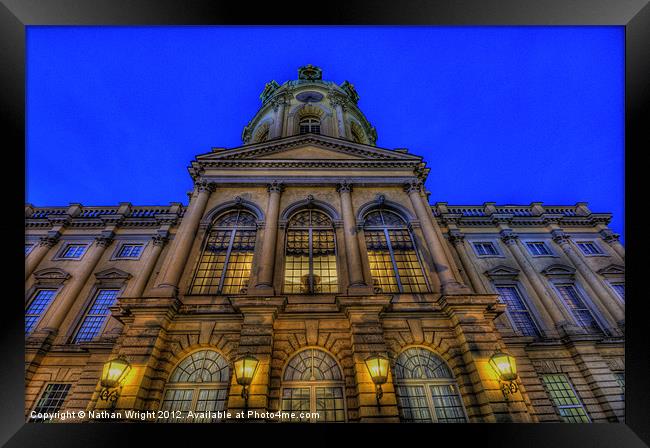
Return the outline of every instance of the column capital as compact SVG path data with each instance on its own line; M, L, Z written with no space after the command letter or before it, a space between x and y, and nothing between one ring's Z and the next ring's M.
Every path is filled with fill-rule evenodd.
M206 180L198 180L195 182L195 186L198 192L210 192L214 191L215 187L215 184Z
M610 244L619 241L620 235L615 233L610 229L604 229L599 232L601 236L602 239L606 242Z
M61 234L57 232L53 234L49 234L46 236L42 236L40 237L38 245L41 246L46 246L50 248L54 246L59 240Z
M153 236L152 237L152 242L154 246L164 246L164 245L168 240L168 238L164 236L157 234Z
M503 242L507 245L514 245L519 238L519 236L515 234L512 230L506 229L500 231L500 235Z
M411 180L413 181L406 182L403 187L405 192L410 194L410 193L414 192L419 193L422 191L423 184L421 181L417 180Z
M553 241L562 246L563 245L569 244L570 236L566 234L563 230L556 229L551 231L551 233Z
M267 190L270 194L271 193L275 192L280 193L284 190L284 184L275 180L268 184L267 186Z
M461 231L456 229L453 229L448 231L448 238L451 243L455 245L457 245L462 244L465 238L465 236Z
M350 193L352 190L352 184L349 183L345 180L338 184L337 185L336 189L338 193L343 193L345 192Z
M108 235L103 235L95 238L95 243L97 246L104 247L108 247L113 241L113 237Z

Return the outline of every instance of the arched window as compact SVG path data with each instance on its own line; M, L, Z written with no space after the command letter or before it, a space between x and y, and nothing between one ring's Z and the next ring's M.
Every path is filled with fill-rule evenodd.
M329 217L320 211L309 209L297 213L289 220L286 238L286 251L284 292L296 294L334 293L338 292L338 280L336 262L336 249L334 228Z
M381 209L368 213L365 217L364 231L371 272L375 285L381 288L383 292L427 292L428 288L412 237L404 221L396 214L387 210Z
M358 143L362 143L362 139L358 130L354 127L352 127L351 130L352 138L354 142Z
M313 116L309 116L301 119L299 123L300 130L300 134L313 133L320 134L320 122L319 118Z
M289 362L284 372L281 399L281 410L295 413L296 417L290 421L316 422L345 422L344 380L340 369L333 357L321 350L313 349L307 349L296 354ZM318 413L318 418L314 415L301 417L300 413Z
M414 347L403 351L398 357L395 367L395 388L403 421L412 422L435 422L444 423L463 422L467 421L465 412L453 374L444 361L434 353L424 348Z
M212 350L202 350L193 353L182 360L173 371L168 381L164 392L160 410L170 412L162 415L166 422L216 422L220 420L212 415L207 415L188 420L188 411L207 413L216 413L224 410L227 397L228 386L230 379L230 371L229 364L223 356Z
M206 239L195 273L190 290L190 294L240 294L247 285L250 276L256 236L256 218L250 212L239 209L220 216L213 224Z

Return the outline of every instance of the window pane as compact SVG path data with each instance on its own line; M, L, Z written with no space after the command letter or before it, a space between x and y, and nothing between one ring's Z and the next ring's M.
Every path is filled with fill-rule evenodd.
M25 313L25 333L28 334L35 328L36 324L53 299L57 291L53 289L41 289L36 292L34 297L27 309Z
M611 287L622 300L625 301L625 288L623 283L610 283Z
M82 256L85 251L86 247L86 245L85 245L69 244L64 251L61 256L63 258L78 258Z
M382 292L399 292L399 288L397 282L396 275L386 240L385 233L383 230L376 231L374 230L364 230L371 273L375 286L381 288Z
M176 418L176 414L172 412L165 418L158 419L157 421L166 422L174 422L181 423L186 422L187 411L191 411L193 389L168 389L165 393L164 399L159 410L166 411L181 411L180 418Z
M516 329L524 335L529 336L539 336L539 332L532 318L528 309L524 303L516 287L506 286L508 287L497 287L495 288L501 299L507 306L507 311L511 318L514 324Z
M199 391L195 412L215 412L224 411L227 396L226 389L222 388L223 389L200 389ZM220 422L222 419L208 417L204 418L198 417L188 421L203 423Z
M399 276L402 286L404 292L427 292L428 290L422 269L418 260L410 234L408 230L395 230L391 229L389 232L390 244L392 247Z
M548 393L550 398L558 410L558 412L564 422L591 422L580 400L575 393L566 376L562 374L550 374L548 375L542 375L542 381Z
M448 385L430 385L430 389L436 414L437 422L444 423L459 423L466 422L466 420L460 397L454 385Z
M340 387L316 387L316 412L319 414L318 421L328 421L341 422L345 421L343 397L343 389Z
M577 322L582 327L591 331L600 331L600 329L594 318L581 297L574 285L570 284L568 285L557 285L557 288L563 301L571 311Z
M127 258L138 258L140 255L144 245L138 245L126 244L121 246L118 257Z
M428 423L433 421L430 412L425 393L425 390L423 386L397 386L396 389L398 401L402 416L402 420L406 422L424 422Z
M119 290L115 289L102 289L97 292L94 302L87 313L75 337L74 342L78 342L89 341L95 338L99 333L110 312L108 308L114 305Z
M310 388L306 387L302 387L298 388L286 388L283 390L282 401L282 411L290 412L295 412L296 414L294 418L290 418L289 421L294 422L307 422L310 420L306 417L300 418L300 412L304 412L306 413L310 412Z
M52 383L47 385L36 405L34 409L34 413L53 413L59 411L72 385L68 384ZM29 422L41 422L46 420L43 418L30 418ZM47 422L52 421L48 419Z
M431 351L419 347L415 347L403 351L397 358L395 369L395 375L397 379L426 379L453 378L453 375L443 360Z

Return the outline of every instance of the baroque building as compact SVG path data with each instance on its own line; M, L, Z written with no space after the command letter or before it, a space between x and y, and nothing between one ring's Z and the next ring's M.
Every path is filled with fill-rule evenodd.
M242 132L243 146L198 155L188 168L195 185L187 207L178 202L165 206L92 206L26 207L26 418L38 422L37 412L103 410L260 411L250 420L287 421L270 413L291 412L304 421L388 422L619 422L624 421L624 249L608 226L611 214L591 212L583 202L568 206L483 204L466 206L430 202L424 183L429 173L423 158L405 150L376 147L377 133L358 107L358 94L348 81L340 85L323 80L320 67L301 66L297 80L267 84L261 96L262 106ZM116 402L101 399L103 364L123 355L132 368L122 384ZM513 388L506 387L488 361L496 351L513 355L518 369ZM245 399L234 372L234 360L252 354L259 363ZM365 361L376 353L389 359L388 377L379 394ZM231 421L210 415L189 421Z

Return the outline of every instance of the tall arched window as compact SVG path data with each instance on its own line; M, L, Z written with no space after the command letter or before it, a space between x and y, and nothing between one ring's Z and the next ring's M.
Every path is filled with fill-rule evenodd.
M308 116L301 119L299 123L300 133L301 134L311 133L320 134L320 119L316 117L312 116Z
M402 419L408 422L435 422L444 423L463 422L467 421L465 412L453 374L444 361L438 356L429 350L419 347L414 347L403 351L398 357L395 367L395 388Z
M286 239L286 252L284 292L297 294L334 293L338 292L338 280L336 262L336 249L334 227L328 216L317 210L309 209L297 213L289 220Z
M230 378L230 370L229 365L225 358L217 352L212 350L203 350L192 353L182 360L173 371L166 385L160 411L170 411L168 415L164 417L167 422L216 422L220 419L209 417L187 420L188 411L199 412L216 412L224 410L227 397L228 386ZM180 411L181 418L177 418L178 411Z
M256 236L256 218L249 212L241 209L223 214L214 222L206 240L197 266L190 290L190 294L240 294L247 285L250 276Z
M381 288L383 292L428 292L428 288L412 237L404 221L396 214L387 210L381 209L369 213L365 216L364 231L371 272L375 285Z
M344 383L342 373L334 358L322 350L308 349L297 353L289 362L284 372L281 399L281 410L295 413L296 417L290 421L316 422L345 422L345 404ZM317 413L318 415L305 416L300 413Z

